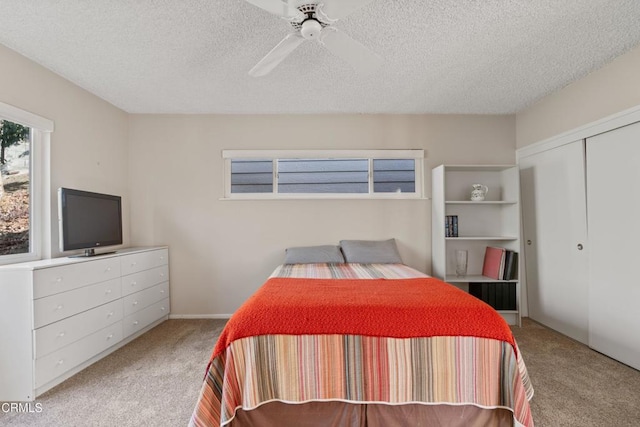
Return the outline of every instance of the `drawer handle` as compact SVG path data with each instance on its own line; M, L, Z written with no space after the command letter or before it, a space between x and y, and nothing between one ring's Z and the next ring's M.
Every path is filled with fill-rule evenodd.
M113 290L109 289L105 291L105 294L108 295L112 293L112 291Z
M160 256L160 258L159 256L160 260L164 260L164 256Z
M63 331L59 333L58 336L60 338L64 337L65 335L65 331Z
M111 317L111 315L112 317L114 313L115 312L111 311L107 314L107 318Z
M137 284L137 282L135 281L131 283L131 286L136 286Z
M164 307L165 306L161 307L161 311L165 311L167 309Z
M136 324L137 326L139 322L138 321L134 321L133 323L134 327Z
M63 364L64 362L63 358L62 360L61 358L59 361L58 359L57 365L59 366Z
M113 337L113 334L109 334L111 335L108 335L106 339L109 340Z
M166 275L164 273L160 273L160 277L164 277Z
M134 266L138 263L135 262L131 262L131 266Z
M63 278L61 277L57 277L55 280L55 282L59 283L62 282Z
M58 305L55 309L55 310L59 310L63 309L63 305L62 304Z
M166 293L165 292L164 288L163 290L160 290L161 295L162 294Z
M134 301L132 304L133 306L134 304L134 306L138 304L138 301Z

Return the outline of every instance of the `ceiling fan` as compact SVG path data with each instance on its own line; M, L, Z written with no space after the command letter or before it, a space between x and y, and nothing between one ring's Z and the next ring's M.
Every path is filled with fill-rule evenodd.
M374 0L325 0L319 2L311 0L246 0L252 4L289 21L295 31L290 33L249 71L249 75L256 77L266 75L271 71L302 43L307 40L316 40L331 52L348 63L360 73L366 74L376 70L382 64L382 58L357 41L333 27L334 23Z

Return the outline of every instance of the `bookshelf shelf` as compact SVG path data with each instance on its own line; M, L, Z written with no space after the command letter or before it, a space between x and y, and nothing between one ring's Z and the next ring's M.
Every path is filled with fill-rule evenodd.
M461 236L459 237L445 237L446 240L474 240L479 241L496 240L500 240L509 241L518 240L518 237L512 236Z
M461 276L451 275L447 275L443 280L449 283L467 283L471 282L484 283L517 283L519 280L498 280L484 276L480 275L471 275Z
M464 205L476 205L480 206L485 205L511 205L519 203L513 200L505 201L500 200L496 201L476 201L456 200L447 200L444 204L451 205L457 204Z
M433 276L444 280L468 292L472 288L477 289L478 285L469 286L475 283L491 288L489 284L496 283L496 289L509 288L503 292L516 292L515 310L497 310L509 324L521 325L519 267L517 278L513 280L497 280L482 275L485 251L488 246L498 247L520 253L520 222L519 171L516 165L441 165L432 170L432 236ZM467 276L456 276L455 253L458 249L468 251ZM470 201L472 184L485 184L489 189L483 201ZM450 227L445 231L447 221L453 224L451 217L455 217L455 228Z

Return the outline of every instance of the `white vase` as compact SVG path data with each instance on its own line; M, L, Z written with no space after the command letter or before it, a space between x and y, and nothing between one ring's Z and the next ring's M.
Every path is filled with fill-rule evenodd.
M480 184L473 184L472 187L471 197L471 201L484 201L486 195L488 191L488 187L486 185Z

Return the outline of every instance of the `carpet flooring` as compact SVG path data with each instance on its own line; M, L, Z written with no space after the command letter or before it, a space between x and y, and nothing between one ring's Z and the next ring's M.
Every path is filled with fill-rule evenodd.
M640 372L599 353L580 343L528 319L523 319L523 328L511 328L522 353L534 388L534 396L530 404L536 426L558 427L562 426L599 427L640 427Z
M142 426L165 427L186 426L197 398L207 362L216 339L225 323L223 320L170 320L165 322L36 399L31 413L22 413L0 410L0 426L46 427L103 426L125 427ZM598 426L640 426L640 372L593 351L587 347L525 318L521 329L514 326L513 330L528 368L535 392L531 405L536 426Z

